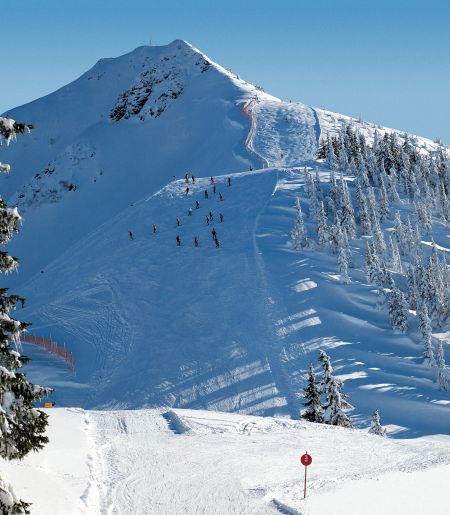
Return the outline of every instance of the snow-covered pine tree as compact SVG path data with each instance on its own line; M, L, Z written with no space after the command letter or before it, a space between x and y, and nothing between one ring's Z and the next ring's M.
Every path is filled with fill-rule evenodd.
M449 385L449 379L448 370L446 366L445 358L444 353L442 341L439 340L437 347L437 367L438 371L437 378L439 389L443 390L447 390Z
M339 379L333 376L331 376L328 388L328 392L324 407L324 417L325 423L332 425L350 428L354 427L350 418L345 412L355 408L346 400L348 396L342 392L343 382Z
M333 370L330 359L326 352L322 350L319 351L319 356L318 360L322 367L323 371L322 375L322 379L320 383L321 387L321 393L328 394L329 384L332 376Z
M396 240L401 255L406 255L406 244L405 227L401 219L400 211L397 211L395 215L394 222L394 229L393 234Z
M334 169L337 165L337 160L333 144L333 141L330 137L328 140L327 151L327 157L326 155L327 162L331 169Z
M414 268L410 265L406 269L407 291L407 297L409 309L416 310L417 306L417 299L418 293L416 279L416 274Z
M341 227L346 233L348 241L356 237L356 228L355 217L350 195L346 181L344 181L342 173L341 173L339 193L340 202L339 203L339 207L341 223Z
M390 234L388 243L390 259L389 260L389 268L394 272L398 273L402 273L402 266L400 254L399 249L397 243L395 239L394 240Z
M386 437L386 431L381 425L380 416L378 410L375 410L372 416L371 426L368 433L384 437Z
M293 227L291 233L291 244L293 249L297 251L309 246L306 228L304 223L302 211L300 201L300 200L297 196L296 201L296 219Z
M371 241L367 241L366 260L366 275L369 282L380 286L383 284L383 280L381 272L381 263L380 258L376 249L375 244Z
M322 349L319 353L319 361L322 365L323 371L321 383L321 393L325 395L326 399L323 405L324 411L324 423L346 427L353 427L350 419L345 412L354 408L347 401L347 396L342 391L343 384L341 380L332 375L333 371L330 358Z
M398 288L394 287L391 291L388 298L389 312L392 328L399 331L403 333L408 330L408 319L407 315L406 302L403 294Z
M320 389L319 384L316 380L316 375L313 366L310 365L308 373L307 384L304 390L304 394L303 398L305 399L304 405L306 409L301 416L304 419L310 422L322 423L324 422L323 415L323 411L320 396Z
M339 227L338 226L337 243L337 254L338 264L339 270L341 274L341 279L342 283L347 284L352 283L348 274L349 261L350 257L350 250L346 232Z
M324 204L322 201L319 206L317 217L317 226L316 231L318 235L318 241L319 245L323 246L328 244L329 238L329 229L325 212Z
M10 316L10 311L15 309L16 303L25 301L21 296L8 294L8 288L0 288L0 295L0 456L6 460L21 459L31 451L40 450L49 440L44 434L47 426L47 415L34 407L33 403L52 391L30 383L22 373L17 371L29 360L11 347L11 341L18 341L20 335L27 327L26 323L16 320ZM7 514L28 513L30 504L16 498L11 484L4 478L0 478L0 513ZM0 244L5 245L18 230L18 225L22 220L16 208L11 208L0 198ZM0 117L0 140L4 139L7 144L18 135L29 131L33 128L29 125L16 123L14 120ZM0 272L6 273L16 269L18 265L18 260L3 250L0 254ZM9 165L2 165L1 170L9 173Z
M397 189L398 180L397 176L397 172L394 166L390 170L390 174L387 176L388 178L387 190L390 201L395 203L400 202L400 198Z
M436 362L433 350L432 339L432 331L431 322L428 313L427 307L425 303L421 302L417 309L417 313L419 324L419 330L420 328L422 347L423 345L422 355L427 366L432 367L436 367Z
M371 235L371 220L368 209L367 200L365 196L361 185L360 180L356 180L356 198L358 210L358 221L360 225L362 235Z

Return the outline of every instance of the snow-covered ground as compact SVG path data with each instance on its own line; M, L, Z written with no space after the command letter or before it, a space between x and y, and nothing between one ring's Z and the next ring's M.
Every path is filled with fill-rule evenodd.
M315 158L319 141L349 121L371 142L375 131L392 131L305 105L280 102L220 67L185 42L176 41L165 47L142 47L120 58L102 60L76 81L50 95L7 113L17 120L34 123L35 131L2 150L2 160L14 165L1 190L24 212L25 226L10 248L22 260L19 274L7 277L8 285L29 300L17 316L33 323L32 332L55 340L73 351L77 366L75 374L59 359L27 344L23 350L34 359L26 369L31 380L57 388L53 397L58 406L80 407L50 411L50 445L19 463L3 464L20 496L35 503L35 513L238 514L400 514L449 513L445 482L450 470L450 395L437 389L435 371L424 366L414 324L409 334L393 334L385 310L378 310L375 286L367 284L363 268L364 240L352 240L352 285L341 284L335 256L317 247L298 253L288 246L296 196L300 196L310 237L315 233L305 195L305 166L327 184L330 170ZM366 429L373 411L377 407L392 439L384 440L364 432L298 422L305 371L321 349L328 352L354 406L353 422ZM307 500L302 499L302 469L297 459L306 449L313 455ZM441 250L449 252L448 227L434 219L434 239ZM408 140L424 152L436 149L436 144L412 135ZM433 337L449 340L449 327L442 327ZM221 248L214 247L211 231L215 227ZM183 181L185 172L196 175L195 183ZM124 411L85 411L81 408L98 408ZM392 229L392 218L385 222L382 230ZM345 177L353 194L352 177ZM420 243L429 252L430 240ZM216 194L209 178L215 176ZM210 210L215 220L205 222Z
M19 316L33 323L32 331L66 345L74 354L77 366L75 375L61 363L43 361L43 352L25 347L34 359L28 370L32 379L55 387L56 405L114 409L165 406L212 409L242 413L298 417L305 372L310 362L316 363L318 349L327 350L356 407L354 422L367 427L373 409L378 408L391 434L402 436L448 433L450 425L450 398L436 388L434 371L422 365L421 349L414 332L400 336L392 333L386 312L377 310L375 288L367 283L363 269L364 240L351 242L355 260L351 286L341 285L334 255L318 249L295 254L288 246L296 196L301 196L306 215L303 168L318 169L321 180L328 182L328 168L314 159L320 138L350 119L300 104L283 103L235 77L186 43L177 41L165 47L142 47L120 58L100 61L77 81L42 99L12 111L10 116L35 123L35 130L6 149L4 160L13 163L12 175L5 181L6 191L25 213L24 231L13 241L12 253L21 257L21 270L7 281L29 301ZM441 248L448 248L448 229L436 222L435 241ZM354 121L370 141L376 127ZM434 149L433 142L418 138L419 148ZM215 227L222 247L216 249L210 233ZM195 184L180 179L187 171L197 177ZM209 180L210 175L216 176L216 195ZM312 237L315 229L309 217L306 222ZM448 328L442 328L439 337L446 341ZM176 248L175 235L181 236L182 247ZM195 235L201 240L199 249L193 245ZM205 224L210 210L215 222ZM152 223L158 226L158 234L152 234Z
M421 438L401 441L373 436L363 432L282 419L264 418L198 410L149 410L88 412L78 409L54 409L50 418L50 443L41 453L24 458L23 462L3 464L8 476L16 485L21 496L34 502L34 515L125 514L133 513L137 515L212 514L223 515L262 514L365 515L401 515L448 514L447 484L450 470L450 437ZM314 460L308 471L308 496L303 500L303 468L298 459L307 450Z

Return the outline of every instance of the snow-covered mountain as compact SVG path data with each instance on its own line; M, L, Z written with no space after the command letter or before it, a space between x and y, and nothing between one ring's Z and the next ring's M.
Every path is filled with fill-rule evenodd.
M78 80L43 98L6 113L9 117L34 124L34 132L2 150L2 160L13 165L12 173L1 185L4 196L19 207L26 221L10 248L22 260L19 274L9 278L12 287L29 300L19 318L33 322L32 332L65 344L74 354L78 369L74 375L30 346L25 351L35 358L29 369L31 378L55 387L57 404L104 408L136 408L166 405L264 415L299 415L305 372L320 348L328 351L355 407L354 422L367 425L371 412L378 407L392 432L404 435L448 433L450 425L449 393L436 390L435 372L423 365L415 328L408 334L393 334L385 310L377 310L376 287L367 282L364 271L365 238L356 239L351 245L355 261L351 285L340 284L335 257L318 247L295 253L289 245L296 195L305 198L305 169L316 172L319 180L328 185L330 173L327 163L316 159L319 143L348 123L372 145L377 134L403 133L300 104L284 103L236 77L181 40L162 47L141 47L122 57L101 60ZM435 220L434 239L441 249L448 251L448 224ZM423 155L439 150L432 141L409 135L408 142ZM214 227L221 245L217 249L210 235ZM315 231L312 216L306 223L311 237ZM184 183L184 174L195 175L196 182ZM438 335L444 342L448 335L444 326ZM393 219L382 228L389 234ZM175 236L180 235L181 247L176 247ZM215 220L205 222L210 210ZM215 176L216 194L209 176ZM430 239L420 244L427 250Z

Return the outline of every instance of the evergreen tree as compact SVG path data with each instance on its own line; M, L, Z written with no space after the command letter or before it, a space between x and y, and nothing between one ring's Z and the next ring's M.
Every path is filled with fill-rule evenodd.
M439 389L443 390L447 390L449 383L449 379L448 370L446 366L444 353L443 348L442 341L439 340L437 347L437 363L438 373L437 378Z
M381 175L380 178L379 203L380 211L380 221L382 222L388 217L390 212L389 205L389 201L387 192L385 184L384 175Z
M321 384L320 382L321 388L321 393L327 394L328 392L333 370L329 356L327 355L325 351L319 350L319 356L318 360L321 365L323 370Z
M402 272L402 266L400 254L398 246L396 240L393 239L391 235L389 235L389 251L390 257L389 264L390 268L393 272L400 273Z
M405 229L404 225L401 219L400 213L398 210L395 215L394 224L394 229L393 234L396 240L399 250L402 255L406 255Z
M291 245L294 250L299 250L303 248L308 247L309 243L306 228L304 223L302 211L300 201L298 197L296 199L296 219L293 227L291 233Z
M350 250L346 232L338 228L337 243L338 264L339 270L341 274L341 281L345 284L350 284L351 281L348 272L350 254Z
M425 303L421 303L417 310L417 313L419 321L419 327L421 335L421 339L423 347L422 355L427 366L432 367L436 367L436 361L434 355L432 343L432 331L431 322L428 316L427 308Z
M311 364L308 373L307 385L304 390L304 398L305 400L304 405L307 409L301 414L302 418L310 422L322 423L324 422L322 406L320 396L320 391L319 384L316 380L316 375Z
M345 182L341 173L339 200L339 208L341 224L342 229L346 232L347 239L350 240L356 237L356 230L355 217L350 195L346 181Z
M353 427L350 419L345 412L354 408L347 401L347 396L342 391L342 381L332 375L333 371L330 359L326 352L321 350L319 354L319 362L321 363L323 370L321 385L321 392L326 396L326 400L323 406L324 410L324 420L326 424L348 427Z
M319 208L317 218L317 226L316 230L318 235L318 243L323 246L328 244L329 238L329 229L325 212L324 204L325 203L321 202Z
M26 329L27 324L10 317L10 311L15 309L16 303L25 301L21 296L8 294L8 288L0 288L0 456L6 460L21 459L31 451L40 450L49 440L44 434L47 424L47 415L32 405L52 390L31 384L19 370L29 360L11 347L11 342L18 342L21 333ZM18 230L18 225L22 220L16 208L11 208L0 198L0 244L5 245ZM0 511L4 514L28 513L30 504L16 498L12 488L5 478L0 478ZM10 119L0 118L0 143L2 138L8 143L15 138L17 134L28 132L33 127L25 124L19 124ZM6 273L16 269L18 265L18 260L3 250L0 254L0 272ZM9 165L2 165L1 171L9 171Z
M381 270L381 263L380 258L377 251L374 243L370 241L367 241L366 260L366 275L369 282L377 285L382 286L383 280Z
M407 287L407 296L409 309L416 310L417 306L417 295L418 295L416 279L416 274L414 268L409 265L406 271Z
M407 331L408 327L408 319L407 315L406 302L403 294L398 288L394 287L391 291L389 295L388 301L389 307L389 312L392 328L399 331L403 333Z
M369 213L367 204L367 200L364 194L359 180L356 180L356 198L358 210L358 219L361 229L361 233L364 235L371 235L371 219Z
M342 392L343 385L342 381L336 377L332 376L330 380L327 396L324 407L325 408L324 417L325 423L332 425L350 428L354 427L350 418L345 412L354 408L347 400L348 396Z
M384 437L386 436L386 430L382 427L378 410L375 410L372 416L372 420L370 430L369 428L369 433L372 434Z

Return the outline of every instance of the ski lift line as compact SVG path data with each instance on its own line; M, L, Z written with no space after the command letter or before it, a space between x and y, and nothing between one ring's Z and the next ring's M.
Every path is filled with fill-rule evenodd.
M252 143L255 132L255 122L254 118L252 114L251 107L254 101L253 99L248 99L245 103L241 111L250 119L250 128L245 141L245 147L251 152L262 162L263 168L269 168L269 164L267 160L259 154L253 149Z
M74 373L75 369L75 361L72 353L65 348L61 347L54 341L50 339L40 336L22 333L19 338L19 343L27 343L39 346L40 347L57 356L61 357L68 363Z

